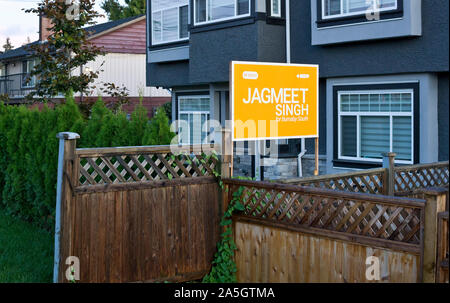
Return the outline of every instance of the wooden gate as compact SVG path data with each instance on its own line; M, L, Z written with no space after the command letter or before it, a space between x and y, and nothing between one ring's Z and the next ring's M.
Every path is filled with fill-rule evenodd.
M212 153L218 147L213 145L203 146L189 146L186 154L173 154L169 146L86 149L76 149L76 140L64 140L64 168L62 182L60 229L57 245L59 252L55 257L57 282L67 282L66 273L69 267L66 263L67 257L72 256L79 258L80 282L182 281L202 278L210 269L219 234L219 221L221 212L219 188L214 173L220 164Z

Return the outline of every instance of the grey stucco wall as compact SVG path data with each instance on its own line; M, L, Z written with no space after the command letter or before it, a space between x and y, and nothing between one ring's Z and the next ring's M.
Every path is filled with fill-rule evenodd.
M311 46L311 1L291 1L292 62L299 63L320 64L320 77L332 77L404 73L449 71L449 25L448 18L449 0L424 0L422 4L422 37L389 39L324 46Z
M312 10L312 45L321 45L333 43L338 43L371 40L383 38L387 38L413 36L420 36L422 32L421 11L421 4L422 0L409 0L403 1L403 16L395 18L383 19L376 21L351 24L347 24L339 26L325 27L319 28L317 24L317 0L310 0Z
M438 121L439 143L439 161L449 161L449 73L439 74L438 83Z

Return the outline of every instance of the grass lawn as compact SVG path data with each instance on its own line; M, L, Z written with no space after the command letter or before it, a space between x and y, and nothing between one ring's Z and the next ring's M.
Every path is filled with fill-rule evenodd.
M0 283L5 282L33 282L48 283L52 282L53 270L53 251L54 247L53 234L35 227L29 223L7 216L0 208Z

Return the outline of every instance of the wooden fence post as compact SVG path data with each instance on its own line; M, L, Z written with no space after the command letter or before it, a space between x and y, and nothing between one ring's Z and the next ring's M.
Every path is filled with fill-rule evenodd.
M231 130L227 129L223 129L222 131L221 160L222 158L221 167L221 178L231 178L233 174L233 145L231 135ZM222 208L223 214L228 208L229 198L229 193L230 189L228 189L228 193L225 187L222 191Z
M386 195L393 196L395 191L395 159L396 153L390 152L382 154L383 158L383 168L387 168L387 172L385 172L383 183L384 193L382 194Z
M70 255L71 249L71 228L68 228L70 223L70 202L72 195L72 188L77 185L76 177L78 166L74 164L76 145L76 139L81 138L77 133L63 132L56 135L59 140L58 168L57 175L57 188L56 199L55 222L55 240L54 265L53 282L56 283L64 281L64 277L60 276L61 271L61 261L65 263L65 260L61 260L61 257ZM61 240L61 234L64 234L64 239Z
M222 155L221 176L224 178L228 178L232 177L233 173L233 146L231 136L231 132L229 129L226 129L222 130L222 142L221 149Z
M423 194L426 201L425 211L425 215L423 253L423 261L422 265L423 275L423 282L430 283L435 283L436 281L437 252L438 228L438 213L445 211L446 202L447 188L429 188L421 191Z

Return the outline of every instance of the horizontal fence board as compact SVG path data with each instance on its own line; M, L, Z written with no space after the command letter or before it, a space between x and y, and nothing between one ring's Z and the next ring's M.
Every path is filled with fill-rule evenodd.
M325 238L319 238L312 235L287 230L273 226L265 226L258 224L246 222L236 219L234 223L234 230L236 244L238 248L235 257L238 270L237 275L238 282L263 282L320 283L324 282L329 283L347 282L351 283L366 282L378 282L366 280L366 257L375 256L379 258L381 266L381 282L405 283L412 282L418 282L418 277L420 262L420 256L406 252L376 248L356 243Z
M156 189L162 187L175 187L183 185L196 184L210 184L217 183L217 179L214 177L206 176L206 177L175 179L169 180L165 180L142 182L136 182L121 184L110 184L88 185L80 186L74 189L74 192L78 194L87 193L105 192L112 191L129 191L149 189Z

